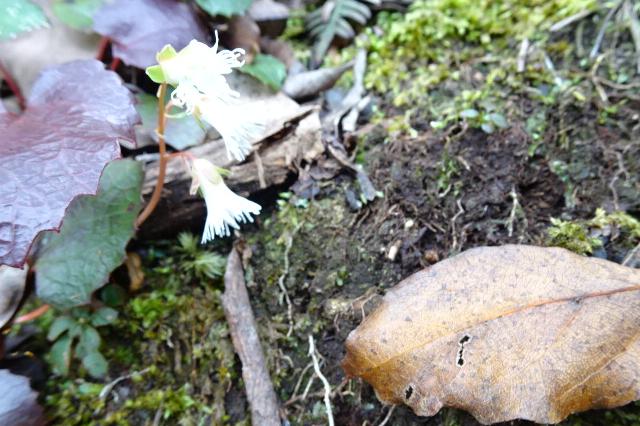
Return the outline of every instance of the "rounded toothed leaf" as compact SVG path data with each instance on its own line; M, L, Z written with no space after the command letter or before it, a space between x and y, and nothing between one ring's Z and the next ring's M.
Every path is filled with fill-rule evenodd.
M35 265L36 272L36 287L38 296L48 303L61 308L67 308L88 303L93 292L106 283L111 272L122 263L125 256L125 246L134 233L134 223L141 206L140 192L143 174L140 164L133 160L119 160L111 163L105 168L96 196L82 196L72 202L59 233L48 233L44 236Z
M94 16L94 31L112 40L113 55L122 59L126 64L138 67L143 69L156 64L156 54L168 44L179 50L186 46L193 39L207 42L208 36L194 9L191 5L173 0L115 0L104 5Z
M94 60L72 62L50 68L44 71L33 86L27 109L20 116L0 111L0 199L2 203L0 210L0 264L21 267L24 263L32 242L41 231L58 229L69 203L79 194L95 194L102 171L107 163L120 156L119 139L135 140L133 126L138 120L132 96L115 73L105 70L103 64Z

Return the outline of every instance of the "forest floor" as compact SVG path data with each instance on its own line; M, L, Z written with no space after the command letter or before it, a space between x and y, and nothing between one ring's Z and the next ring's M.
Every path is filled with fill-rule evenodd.
M621 32L601 49L607 54L600 64L587 63L573 41L577 30L573 25L548 38L534 50L523 73L515 72L519 43L510 43L500 51L473 42L442 60L438 69L406 65L421 58L410 57L404 62L375 46L369 46L375 54L368 71L377 109L344 141L356 162L362 165L381 197L358 207L359 187L347 173L330 180L317 179L318 193L308 200L284 186L277 197L263 200L264 210L257 224L244 230L241 234L247 283L270 373L284 414L290 425L326 425L323 385L314 372L308 352L308 335L313 336L321 358L321 369L331 385L333 413L337 425L429 425L474 425L474 419L461 411L445 409L433 418L416 418L407 407L384 407L366 382L345 379L341 366L346 337L378 303L385 291L414 272L471 247L512 243L560 246L620 263L640 239L632 218L640 218L640 80L636 76L631 35ZM133 250L142 258L145 284L132 295L126 295L126 274L116 274L101 296L120 308L120 321L102 335L111 378L124 378L101 396L104 384L84 379L79 371L64 379L49 379L46 406L60 424L114 424L157 425L249 424L239 359L234 354L220 301L223 285L220 275L230 246L228 241L207 249L198 246L197 238L184 234L178 239L137 242ZM640 406L633 404L620 409L579 414L568 419L565 424L640 424ZM580 36L585 46L592 48L598 17L587 18ZM392 62L406 74L401 81L384 81L385 61ZM439 77L426 83L421 80L426 69ZM208 261L215 270L201 266Z

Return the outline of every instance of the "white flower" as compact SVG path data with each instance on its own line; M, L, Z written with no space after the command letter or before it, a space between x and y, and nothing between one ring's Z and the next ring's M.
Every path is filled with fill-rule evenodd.
M253 122L247 122L246 118L243 114L243 109L242 105L230 104L225 104L218 102L206 102L199 105L199 111L202 119L216 129L222 135L229 158L235 158L241 161L251 151L252 141L256 140L263 133L263 125Z
M196 115L216 129L223 138L229 157L242 161L251 150L252 142L261 136L263 125L253 121L244 114L240 99L240 94L232 89L224 77L244 64L244 49L239 49L218 51L218 37L216 31L216 42L210 49L206 44L193 40L180 52L174 53L168 48L168 54L159 53L158 59L165 81L177 87L172 94L172 103L185 109L187 113Z
M239 223L248 222L253 222L252 214L258 215L261 209L260 205L237 195L227 187L214 165L209 161L202 159L194 159L191 163L191 171L193 179L191 190L193 195L199 188L204 199L207 209L207 216L202 239L203 244L213 239L217 236L223 237L231 235L229 227L239 229Z

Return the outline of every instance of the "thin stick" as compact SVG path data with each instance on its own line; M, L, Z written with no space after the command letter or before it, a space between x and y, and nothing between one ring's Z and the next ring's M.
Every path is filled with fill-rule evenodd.
M99 399L105 400L114 388L117 385L121 382L132 378L138 375L142 375L150 371L150 366L138 372L134 372L117 378L111 382L105 385L98 395Z
M383 420L378 426L384 426L387 424L391 417L396 407L396 405L394 405L390 407L387 414Z
M636 54L636 70L639 75L640 73L640 24L637 17L633 6L630 1L624 1L624 10L627 18L629 22L629 26L633 41L635 46Z
M326 408L329 426L334 426L334 421L332 412L331 399L331 387L326 377L322 374L316 354L315 343L312 335L309 335L309 354L312 358L314 369L316 374L320 379L323 383L324 387L324 403Z
M591 15L595 11L591 10L584 10L580 12L559 21L550 27L549 30L551 32L557 32L570 25L574 23Z
M605 17L597 35L596 40L592 49L590 53L589 58L592 60L596 58L598 54L599 50L604 38L609 21L611 20L622 4L624 2L620 1L611 8Z
M13 322L17 324L28 322L33 320L43 315L50 309L49 305L45 304L34 310L19 317Z
M522 40L517 59L517 72L521 73L525 71L526 67L527 56L530 43L527 37Z
M279 408L277 398L269 374L258 334L256 321L254 317L245 283L242 261L235 247L229 255L224 280L225 289L222 298L222 304L234 347L242 363L242 376L250 408L252 425L257 426L280 426Z
M639 251L640 253L640 244L638 244L635 248L631 250L625 258L622 263L623 266L630 266L631 262L634 258Z
M4 66L0 60L0 73L10 89L16 97L19 106L22 111L26 108L26 101L18 85L13 78L9 72Z
M168 159L166 155L166 146L164 138L165 125L166 121L166 109L164 103L168 84L164 83L160 85L158 97L158 127L157 131L160 159L159 157L158 176L155 187L149 202L136 220L136 227L140 227L143 222L150 216L157 206L161 198L161 195L164 184Z
M294 325L293 320L293 310L291 300L285 285L284 281L289 272L289 254L292 244L293 236L297 233L300 228L302 224L300 224L289 234L288 232L285 238L284 263L284 269L281 275L278 280L278 284L284 296L285 301L287 305L287 315L289 324L289 328L286 336L290 337L292 333Z

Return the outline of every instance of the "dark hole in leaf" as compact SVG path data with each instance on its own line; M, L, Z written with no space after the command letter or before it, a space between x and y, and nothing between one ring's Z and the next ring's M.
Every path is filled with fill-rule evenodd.
M407 400L412 396L413 392L413 388L410 384L405 391L405 399L407 399Z
M460 347L457 354L457 358L456 362L459 367L463 366L465 362L463 357L464 347L465 344L470 341L471 337L467 335L465 335L460 339L459 343Z

